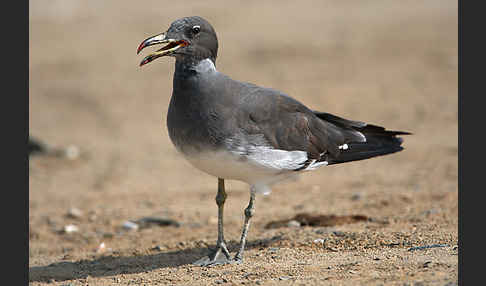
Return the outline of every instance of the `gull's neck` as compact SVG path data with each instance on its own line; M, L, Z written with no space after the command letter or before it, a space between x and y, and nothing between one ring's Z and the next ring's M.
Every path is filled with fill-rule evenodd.
M177 59L175 65L176 65L175 70L175 77L185 77L198 74L212 73L217 71L214 63L212 59L207 58L200 60L189 60L191 61L185 60L185 61Z

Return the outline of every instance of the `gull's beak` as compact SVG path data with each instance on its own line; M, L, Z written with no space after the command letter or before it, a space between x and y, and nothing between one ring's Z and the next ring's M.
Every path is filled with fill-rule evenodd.
M151 54L145 57L140 64L140 67L150 62L159 57L165 56L170 54L182 47L189 45L188 41L182 40L178 40L167 38L165 33L164 33L151 37L143 41L139 46L137 50L137 54L144 48L152 45L161 44L169 44Z

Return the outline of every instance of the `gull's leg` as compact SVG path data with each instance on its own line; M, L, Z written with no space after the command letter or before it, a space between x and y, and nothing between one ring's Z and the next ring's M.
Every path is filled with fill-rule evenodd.
M223 222L224 205L227 195L225 191L224 179L218 178L218 190L216 198L216 202L218 206L218 237L217 241L216 248L209 256L201 258L201 259L193 263L193 264L201 266L206 266L231 263L230 254L224 241ZM224 256L220 257L222 253Z
M218 191L217 195L215 199L218 206L218 231L217 248L217 252L218 252L222 251L225 256L229 259L230 255L225 243L224 237L223 224L224 204L227 197L227 195L225 191L224 180L225 179L218 178ZM216 254L215 257L217 256Z
M245 214L245 219L240 242L240 247L237 253L234 258L235 262L241 263L243 259L243 252L245 247L246 241L247 236L249 228L250 220L254 213L255 188L251 185L250 192L250 200L248 205L244 212Z

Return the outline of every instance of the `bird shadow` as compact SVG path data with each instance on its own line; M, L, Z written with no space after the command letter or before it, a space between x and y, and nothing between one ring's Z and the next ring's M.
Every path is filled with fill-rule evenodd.
M60 281L82 279L89 277L99 277L112 276L122 274L127 274L140 273L165 268L177 267L189 264L210 253L210 249L215 248L215 244L209 247L196 247L175 251L145 255L121 256L105 256L89 260L85 259L73 262L65 261L53 263L45 266L34 266L29 268L29 282L48 282L53 280ZM265 248L277 241L282 240L282 236L275 236L271 238L249 241L246 246L246 249L258 248ZM229 251L234 251L239 246L237 242L232 241L227 243Z

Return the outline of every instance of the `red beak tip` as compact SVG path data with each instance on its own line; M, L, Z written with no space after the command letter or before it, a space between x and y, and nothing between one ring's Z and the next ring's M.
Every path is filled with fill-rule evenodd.
M146 64L150 62L151 61L146 59L142 61L139 66L141 67Z
M137 50L137 54L139 54L141 50L145 47L144 43L140 44L140 45Z

